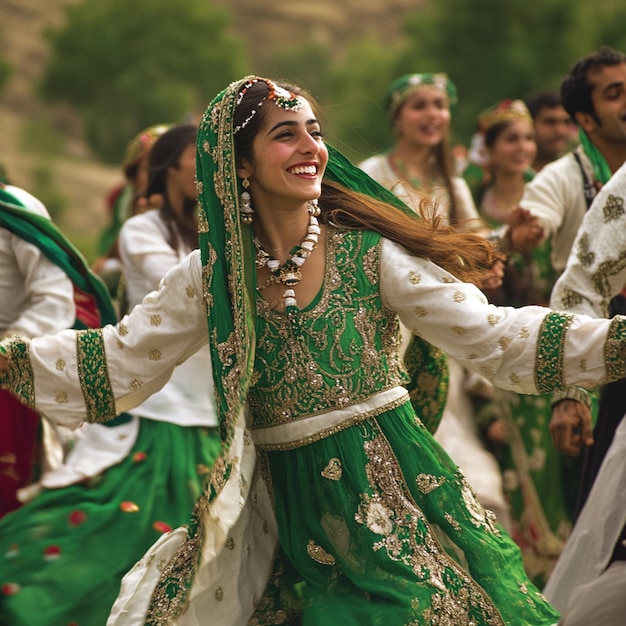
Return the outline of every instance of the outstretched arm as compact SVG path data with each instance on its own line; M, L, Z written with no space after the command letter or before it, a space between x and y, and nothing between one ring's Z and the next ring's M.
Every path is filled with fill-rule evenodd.
M520 393L546 393L563 389L572 384L592 388L609 381L619 379L626 374L625 365L620 351L626 338L626 318L617 317L610 321L561 313L544 307L530 306L519 308L499 307L489 304L483 293L474 286L459 281L450 274L427 260L414 257L399 245L385 240L382 247L381 260L381 292L384 304L397 313L404 324L416 334L462 362L467 368L480 374L498 386Z
M3 342L8 358L0 356L0 385L8 389L51 421L74 428L84 421L105 421L139 404L166 383L176 365L198 350L208 339L206 319L202 302L202 283L200 258L196 251L167 274L159 291L151 294L117 325L88 331L68 331L29 340L20 337Z

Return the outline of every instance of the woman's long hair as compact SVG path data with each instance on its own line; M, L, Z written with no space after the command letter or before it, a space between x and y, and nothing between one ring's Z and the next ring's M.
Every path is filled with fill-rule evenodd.
M159 210L168 232L168 243L175 251L178 247L180 238L188 248L192 250L198 248L198 233L197 200L189 198L184 200L182 213L175 212L168 194L166 180L168 168L178 167L180 158L184 150L190 145L195 145L197 132L197 127L189 124L182 124L172 128L166 132L154 143L149 156L149 182L146 197L156 194L162 194L162 202Z
M487 272L497 260L501 258L492 244L482 236L440 224L440 217L417 219L384 202L348 189L333 181L324 181L319 204L322 211L321 220L347 228L372 230L403 246L415 256L429 259L461 280L480 285ZM428 198L423 200L424 214L429 214Z

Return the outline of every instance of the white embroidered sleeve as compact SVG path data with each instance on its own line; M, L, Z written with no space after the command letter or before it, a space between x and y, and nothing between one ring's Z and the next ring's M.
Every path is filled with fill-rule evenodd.
M402 322L415 333L458 360L469 369L480 374L498 386L522 393L544 393L563 388L571 383L592 388L608 376L616 376L616 371L607 372L605 365L605 345L610 326L607 320L596 320L583 316L564 315L543 307L531 306L521 308L497 307L488 303L484 294L477 287L459 281L450 274L427 260L416 258L399 245L385 240L382 247L381 260L381 292L385 305L397 312ZM614 366L623 371L622 356L614 356ZM623 318L617 322L615 334L619 335L624 324Z

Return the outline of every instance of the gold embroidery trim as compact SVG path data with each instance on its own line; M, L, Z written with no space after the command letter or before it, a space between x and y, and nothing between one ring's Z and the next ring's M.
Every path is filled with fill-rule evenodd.
M327 438L355 425L359 424L372 417L377 416L394 409L408 402L409 398L408 394L404 394L395 400L380 407L350 416L338 423L305 437L291 441L275 443L266 443L262 444L256 443L256 448L261 451L284 451L296 449Z
M307 544L307 553L310 558L318 563L324 565L331 566L335 565L335 558L312 540L309 540Z
M78 374L86 410L86 420L90 422L104 422L113 419L116 414L114 396L109 376L103 336L101 329L80 331L76 333Z

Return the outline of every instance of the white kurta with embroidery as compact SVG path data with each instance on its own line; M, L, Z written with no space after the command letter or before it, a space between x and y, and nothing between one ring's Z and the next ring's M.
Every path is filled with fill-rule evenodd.
M626 283L626 163L613 176L600 191L583 220L571 252L565 271L555 285L550 304L555 308L599 317L607 316L609 300L621 291ZM576 588L597 578L608 565L615 545L626 522L626 420L622 419L584 506L546 587L545 592L550 601L560 610L564 610L569 600L576 592Z

